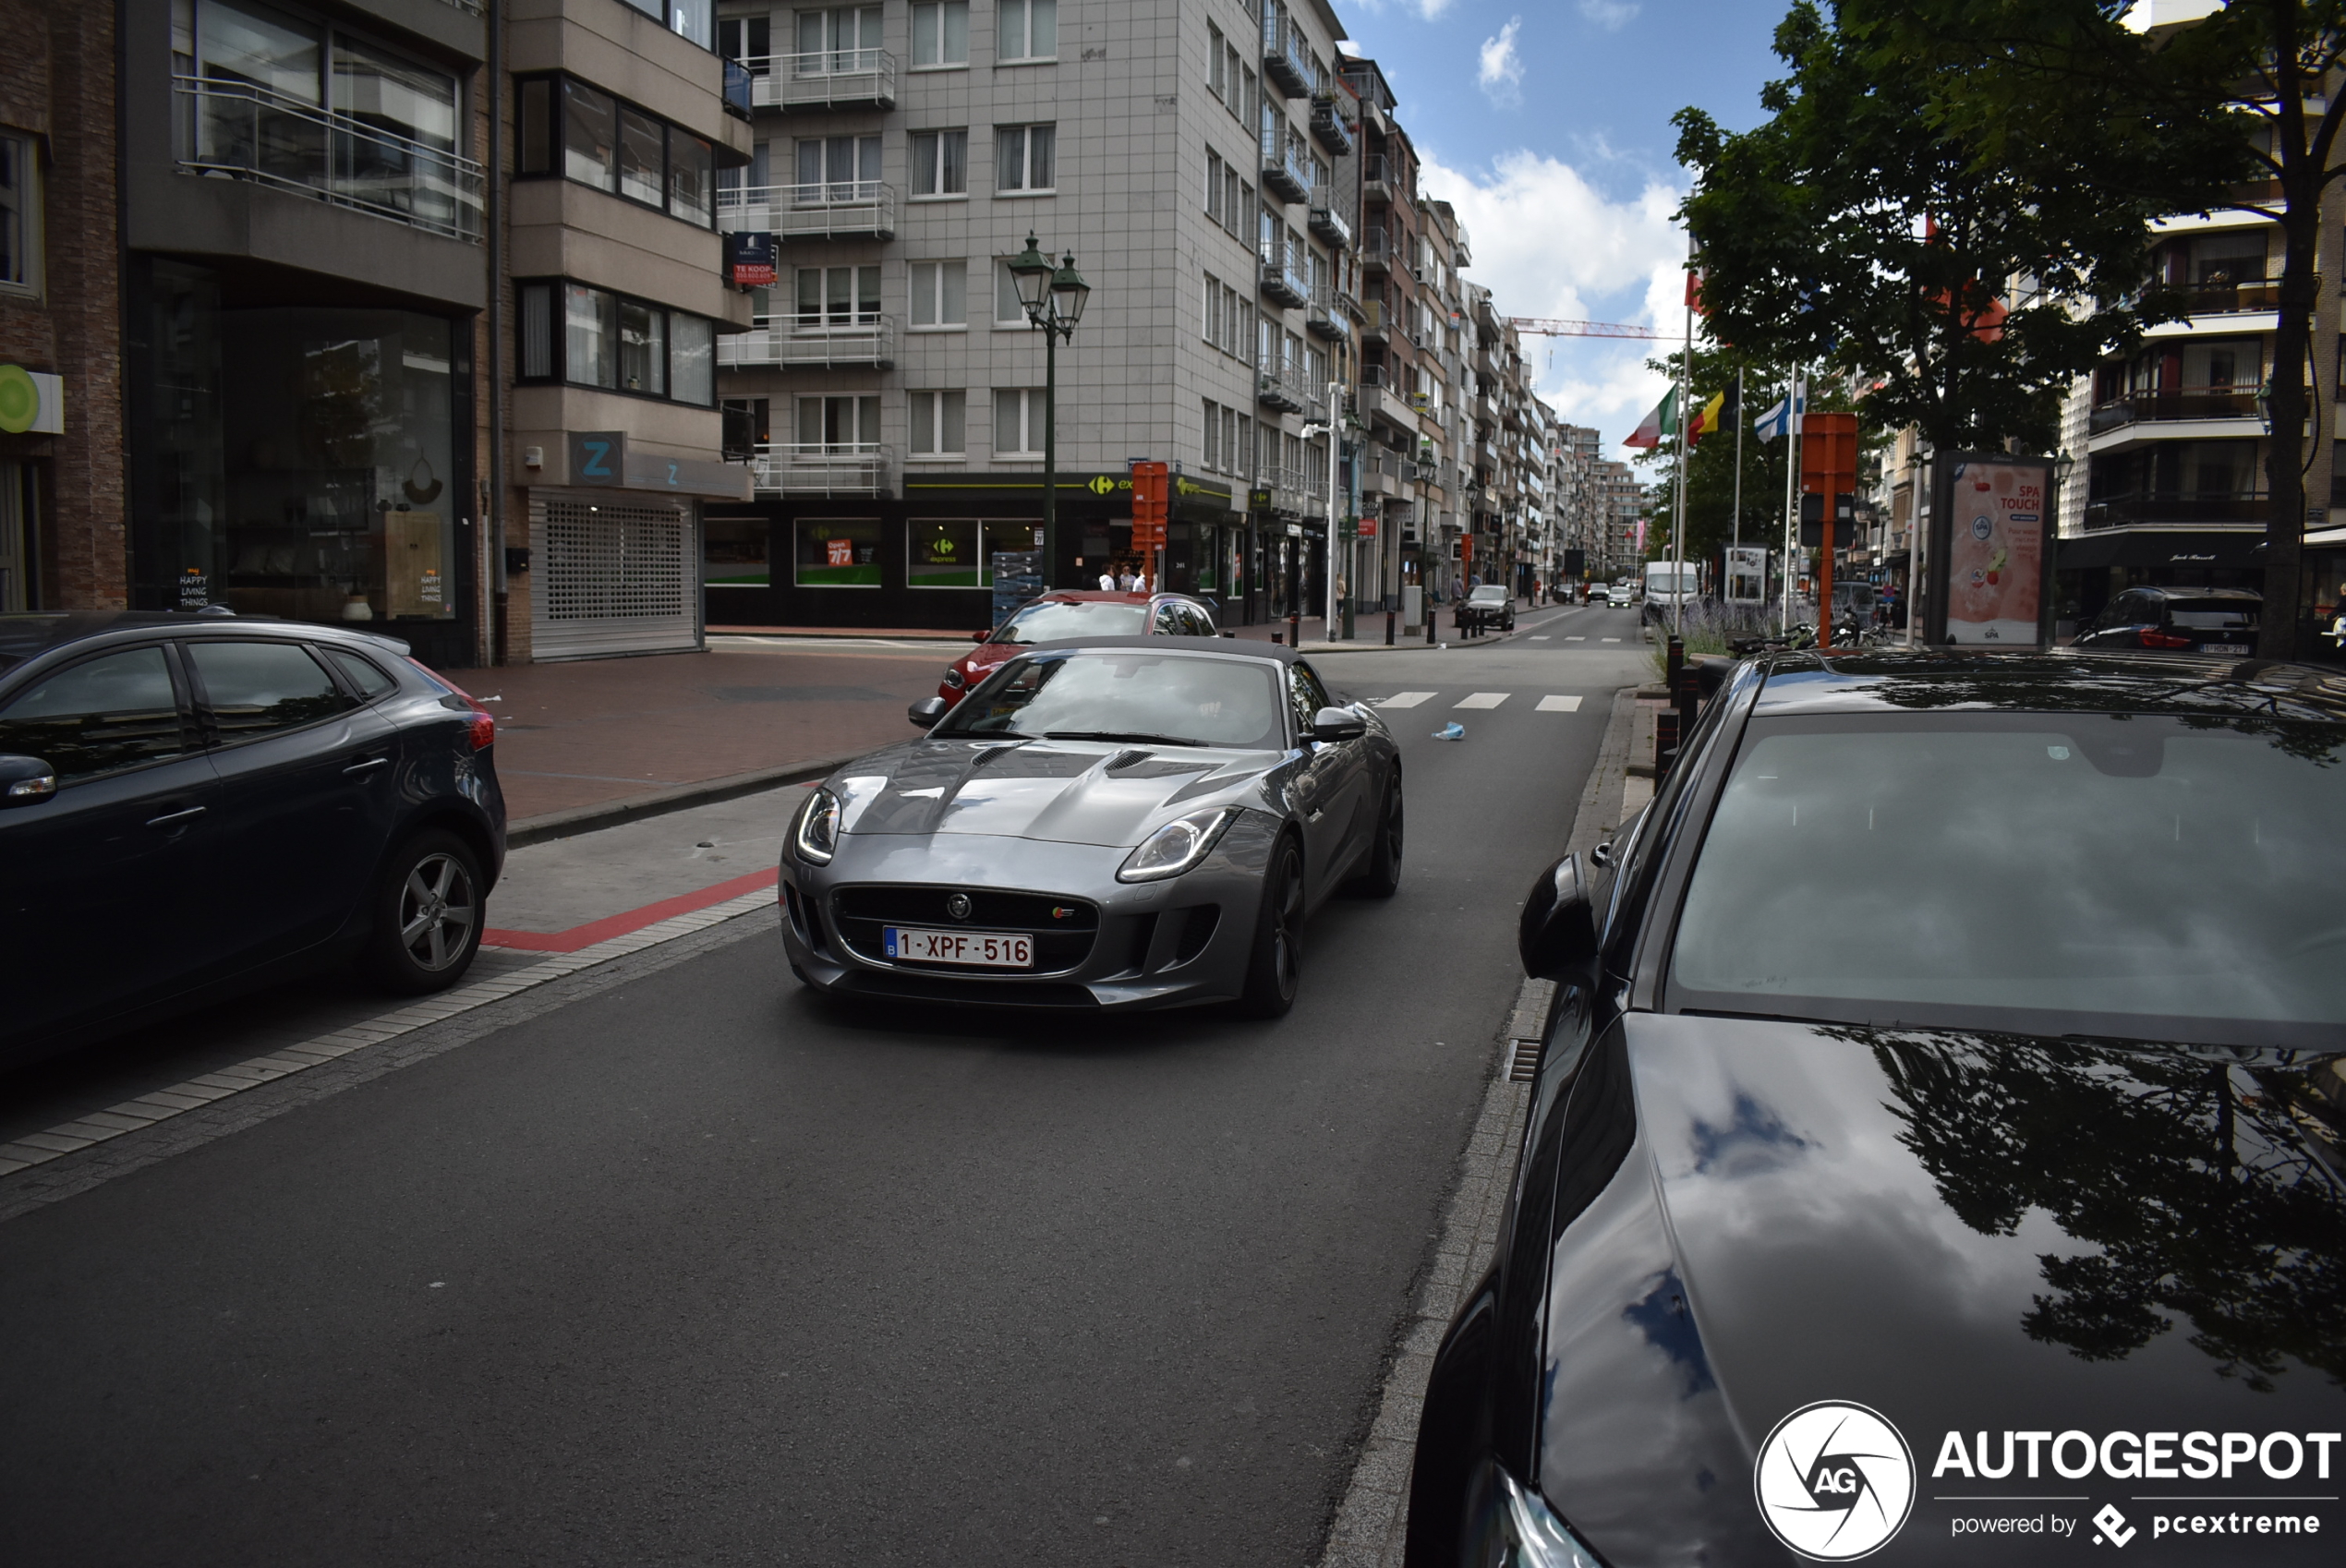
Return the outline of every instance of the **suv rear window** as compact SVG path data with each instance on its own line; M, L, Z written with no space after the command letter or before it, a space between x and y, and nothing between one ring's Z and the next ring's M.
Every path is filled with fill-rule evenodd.
M2179 627L2201 629L2253 626L2257 624L2257 605L2244 601L2204 600L2169 600L2167 609L2170 623Z

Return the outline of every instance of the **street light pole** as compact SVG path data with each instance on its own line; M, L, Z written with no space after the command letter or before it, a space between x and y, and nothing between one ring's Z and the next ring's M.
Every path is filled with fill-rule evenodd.
M1008 261L1022 305L1033 327L1044 331L1046 338L1046 369L1045 392L1044 558L1041 575L1046 588L1056 572L1058 537L1056 523L1056 345L1062 338L1070 340L1087 303L1090 287L1076 271L1072 251L1067 252L1057 269L1039 250L1034 234L1031 230L1023 252Z

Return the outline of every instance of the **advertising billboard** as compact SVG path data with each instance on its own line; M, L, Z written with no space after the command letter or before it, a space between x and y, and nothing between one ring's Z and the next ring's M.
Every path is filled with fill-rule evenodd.
M1969 646L2038 646L2050 645L2053 463L2043 457L1959 452L1941 453L1935 461L1926 597L1926 636L1932 643Z
M1756 604L1765 600L1769 551L1762 548L1731 546L1725 551L1725 600L1730 603Z

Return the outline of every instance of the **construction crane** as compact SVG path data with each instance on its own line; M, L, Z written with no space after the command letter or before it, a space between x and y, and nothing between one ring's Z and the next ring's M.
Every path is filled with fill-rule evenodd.
M1659 340L1663 334L1652 329L1640 326L1566 320L1510 317L1507 322L1522 334L1554 336L1579 336L1603 338Z

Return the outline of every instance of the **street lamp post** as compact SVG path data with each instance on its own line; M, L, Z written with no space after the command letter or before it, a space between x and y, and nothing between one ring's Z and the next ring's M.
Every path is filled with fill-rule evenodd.
M1031 230L1023 251L1008 263L1023 309L1032 326L1046 332L1046 367L1045 395L1044 559L1041 576L1046 588L1057 566L1056 492L1056 345L1062 338L1070 340L1087 303L1090 287L1076 271L1072 251L1066 252L1058 268L1039 251L1035 235Z

